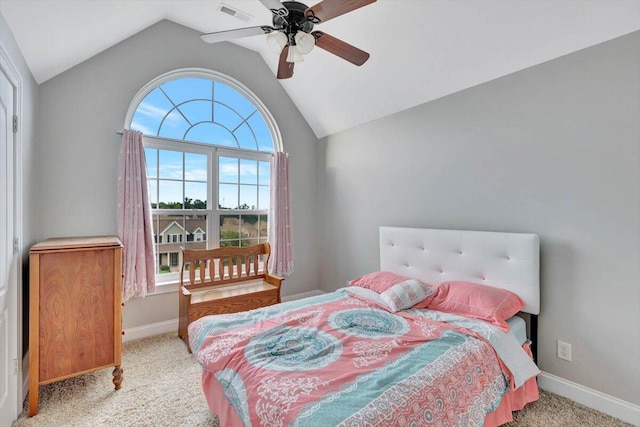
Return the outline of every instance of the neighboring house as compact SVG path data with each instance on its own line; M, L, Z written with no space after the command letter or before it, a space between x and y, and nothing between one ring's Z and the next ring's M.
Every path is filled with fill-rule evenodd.
M153 220L154 241L157 245L158 250L157 257L161 272L173 272L178 271L182 261L180 248L199 249L206 249L206 221L202 219L185 218L181 215L172 218L171 216L161 216L162 220L156 217Z
M153 223L154 241L157 245L157 255L160 272L178 272L182 261L180 248L197 249L205 249L208 237L206 221L197 215L190 217L164 215L154 216ZM264 216L248 215L246 219L240 219L235 216L229 216L223 217L220 232L219 246L246 246L266 242L268 224Z

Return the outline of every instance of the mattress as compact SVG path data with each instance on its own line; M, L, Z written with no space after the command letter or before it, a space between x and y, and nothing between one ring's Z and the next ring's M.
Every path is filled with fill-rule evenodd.
M518 341L519 345L523 345L527 341L526 324L525 320L518 316L514 316L507 320L512 332Z

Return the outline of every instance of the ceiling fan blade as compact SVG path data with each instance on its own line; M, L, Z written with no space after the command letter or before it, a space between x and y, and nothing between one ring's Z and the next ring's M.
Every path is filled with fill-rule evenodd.
M258 26L254 27L250 27L230 30L214 32L201 35L202 40L208 43L214 43L223 41L227 41L239 38L259 35L268 34L274 31L274 28L267 26Z
M315 23L324 22L341 15L365 6L375 2L377 0L324 0L319 3L309 8L305 11L305 15L310 22Z
M315 31L311 34L316 38L316 46L317 46L354 64L354 65L361 66L369 59L370 55L366 52L359 49L341 40L327 34L321 31Z
M278 0L258 0L275 15L280 15L278 16L286 17L289 13L288 9Z
M289 50L289 46L287 44L282 50L280 55L278 68L277 75L277 79L284 79L291 78L293 75L294 63L285 61L287 60Z

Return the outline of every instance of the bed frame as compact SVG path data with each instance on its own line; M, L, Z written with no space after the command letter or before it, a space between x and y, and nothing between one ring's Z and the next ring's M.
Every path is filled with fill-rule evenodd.
M535 234L414 228L394 227L382 226L380 230L380 269L419 279L425 283L436 284L443 281L454 280L474 282L510 290L519 296L526 303L521 312L529 314L529 337L532 342L531 348L535 361L537 357L537 316L540 310L539 239Z

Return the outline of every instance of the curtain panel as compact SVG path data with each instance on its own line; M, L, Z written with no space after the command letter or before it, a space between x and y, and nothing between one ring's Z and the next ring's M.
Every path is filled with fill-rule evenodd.
M289 153L278 152L274 154L273 164L271 170L271 195L269 219L269 240L271 248L271 254L269 262L269 274L281 277L286 277L294 271L292 232L290 202L289 179Z
M119 158L118 189L118 233L123 246L123 300L126 301L133 297L144 297L147 293L155 292L155 260L151 211L149 199L145 155L142 140L142 133L138 131L124 130Z

